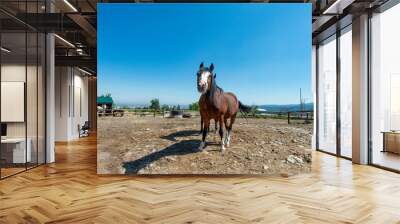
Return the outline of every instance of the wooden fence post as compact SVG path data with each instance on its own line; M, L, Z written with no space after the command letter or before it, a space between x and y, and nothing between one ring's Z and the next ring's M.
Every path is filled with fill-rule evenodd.
M290 124L290 112L288 112L288 124Z

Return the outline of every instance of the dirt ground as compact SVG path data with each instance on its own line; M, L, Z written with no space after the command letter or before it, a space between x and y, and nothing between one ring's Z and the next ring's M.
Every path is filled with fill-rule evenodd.
M214 133L213 121L211 131L206 140L206 148L202 151L198 151L201 139L199 118L181 118L143 117L129 115L122 117L98 117L98 173L103 174L256 174L288 176L310 171L311 159L311 153L310 149L312 128L312 124L287 124L287 120L267 119L237 119L233 127L231 146L222 154L220 150L220 140L219 135Z

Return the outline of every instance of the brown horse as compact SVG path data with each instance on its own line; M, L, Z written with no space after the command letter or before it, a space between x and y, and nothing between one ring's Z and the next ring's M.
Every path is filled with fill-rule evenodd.
M209 130L210 120L213 119L219 122L219 132L221 139L221 152L225 151L225 144L228 148L230 144L232 126L235 121L237 113L239 109L243 110L247 112L249 108L238 101L236 96L232 93L229 92L225 93L221 88L217 86L213 73L214 67L213 63L209 68L205 67L201 62L199 70L197 73L197 86L198 90L202 95L199 102L200 112L204 125L202 136L202 141L198 150L202 150L205 146L205 139ZM226 127L227 133L224 139L224 133L223 128ZM227 123L229 118L229 124Z

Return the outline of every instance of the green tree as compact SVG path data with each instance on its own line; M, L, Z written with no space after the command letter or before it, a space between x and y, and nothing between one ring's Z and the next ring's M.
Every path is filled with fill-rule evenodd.
M150 103L150 109L155 110L160 110L160 106L159 99L155 98L151 100Z
M161 107L162 110L169 110L169 106L167 104L163 104Z
M189 105L189 110L198 111L199 111L199 103L197 102L195 102Z
M251 109L250 113L254 116L260 112L258 111L259 107L257 105L253 105L251 108Z
M180 109L180 105L178 105L176 109L179 111Z

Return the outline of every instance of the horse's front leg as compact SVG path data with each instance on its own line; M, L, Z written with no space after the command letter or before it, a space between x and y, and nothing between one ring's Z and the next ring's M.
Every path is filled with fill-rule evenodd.
M207 134L209 130L210 120L208 119L203 119L203 126L204 124L203 129L202 142L201 142L199 147L199 151L203 150L205 146L205 141Z
M224 138L223 127L225 126L224 123L224 116L222 115L219 120L219 126L220 124L219 131L219 132L221 140L221 152L224 153L225 149L225 143Z

